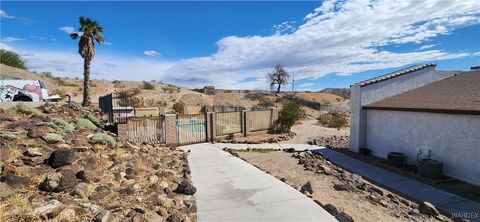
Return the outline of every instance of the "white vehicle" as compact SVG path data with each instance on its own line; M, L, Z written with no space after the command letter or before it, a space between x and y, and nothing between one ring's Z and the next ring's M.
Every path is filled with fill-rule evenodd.
M0 102L23 101L39 102L44 101L48 101L49 99L48 91L47 91L45 83L41 80L26 80L4 79L0 79Z

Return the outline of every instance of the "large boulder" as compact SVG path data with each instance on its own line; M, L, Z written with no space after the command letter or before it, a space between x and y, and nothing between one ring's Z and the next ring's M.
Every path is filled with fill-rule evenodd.
M418 207L419 212L426 215L431 216L435 216L439 215L439 213L437 209L436 209L434 205L428 202L422 202Z
M48 133L51 133L55 131L51 128L47 126L38 126L33 128L32 128L28 130L27 136L31 138L39 138Z
M196 193L196 188L191 184L192 183L186 180L183 180L181 184L179 184L177 188L174 192L181 194L190 195L194 195L192 194Z
M60 201L56 200L50 200L50 201L39 204L33 208L33 213L37 215L41 218L45 220L54 218L59 214L61 213L64 208L64 206Z
M300 191L305 194L313 195L311 194L313 194L313 190L310 182L309 180L307 183L302 186Z
M57 168L65 165L69 165L73 162L75 154L75 152L71 150L65 149L61 149L59 150L55 150L50 156L48 160L50 166L54 167L52 168Z
M347 214L343 212L338 213L335 217L335 219L336 219L340 222L354 222L353 218Z
M66 190L72 188L76 186L78 182L75 173L71 170L67 169L63 169L49 174L47 176L40 186L40 189L45 191L52 192L58 192Z

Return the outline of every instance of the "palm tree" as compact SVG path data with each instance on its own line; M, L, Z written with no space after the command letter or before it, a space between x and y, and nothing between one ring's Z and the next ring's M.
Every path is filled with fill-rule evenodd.
M281 86L283 85L287 85L290 78L290 76L287 72L280 64L276 65L273 72L267 73L266 80L270 83L270 87L273 89L274 86L277 85L277 93L280 93Z
M94 40L100 44L104 43L103 29L97 21L92 20L88 18L80 17L79 19L80 25L79 32L69 34L74 40L80 38L78 45L78 52L84 60L84 84L83 99L82 106L86 107L90 105L90 94L89 90L90 72L90 61L94 58L95 54L95 47Z

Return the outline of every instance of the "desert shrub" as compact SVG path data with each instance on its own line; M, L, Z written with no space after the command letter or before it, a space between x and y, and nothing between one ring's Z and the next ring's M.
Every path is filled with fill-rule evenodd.
M91 138L92 141L96 144L101 144L115 146L116 142L114 138L111 136L107 134L103 133L95 133Z
M7 132L0 132L0 138L3 140L9 141L14 140L17 138L17 135L13 133Z
M85 118L76 118L75 120L77 127L77 128L82 129L95 129L97 128L95 124L92 123L89 119Z
M66 133L72 133L75 128L73 125L67 122L62 119L58 118L54 118L51 122L43 122L38 125L44 125L49 126L54 129L56 133L61 133L59 134Z
M258 106L266 108L271 107L273 107L275 105L274 102L269 99L265 98L261 100L260 101L258 104Z
M25 62L22 58L21 56L16 53L15 52L3 49L0 49L0 63L2 63L6 65L18 68L25 70L27 69L26 66Z
M34 108L30 106L25 104L25 103L20 102L13 107L9 108L9 112L14 115L22 114L25 115L29 115L33 116L38 115L38 111Z
M167 86L163 86L162 89L163 92L171 94L175 92L180 92L181 90L181 88L174 85L168 84Z
M178 102L174 103L172 108L175 112L179 113L183 113L185 104L182 102Z
M56 94L60 96L61 98L65 98L67 94L65 89L57 88L56 88L52 90L51 93L51 94L55 95Z
M291 128L295 123L301 119L304 114L304 112L301 108L301 107L298 101L293 100L288 102L287 102L279 113L279 116L277 121L280 131L285 132L289 132Z
M155 86L151 83L144 81L142 85L142 89L147 90L154 90L155 88Z
M320 124L324 125L325 126L335 128L339 128L346 127L348 124L348 120L345 114L343 114L339 112L330 112L326 113L323 113L317 118Z
M48 133L41 137L48 143L54 143L63 141L63 137L61 135L54 133Z
M253 93L245 95L245 98L252 100L264 100L265 98L265 94L261 93Z
M87 113L89 114L87 114L83 117L87 119L95 125L97 126L101 125L101 121L97 118L91 114Z
M53 78L53 74L50 72L43 72L40 74L48 78Z
M90 87L97 87L97 84L95 82L91 81L90 82Z
M65 86L72 87L78 87L80 86L76 83L71 82L67 82L63 85Z

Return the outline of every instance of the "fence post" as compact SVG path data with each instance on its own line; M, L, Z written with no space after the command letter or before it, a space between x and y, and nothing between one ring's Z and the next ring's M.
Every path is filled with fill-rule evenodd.
M245 113L244 112L245 116L244 114L245 120L244 119L245 125L245 131L244 129L245 134L244 132L245 137L249 135L250 129L249 119L250 117L251 112L247 111L244 111Z
M207 119L206 117L207 125L207 141L215 141L216 137L216 117L215 112L207 112Z
M165 114L165 125L164 123L165 129L164 128L165 136L165 141L166 145L171 146L176 146L177 144L177 137L176 114Z
M241 125L242 129L242 134L245 138L247 135L247 126L246 117L247 111L245 110L241 110L241 121L242 127Z
M278 120L279 114L279 108L272 108L271 111L271 122L272 120L271 124L272 128L273 131L277 131L276 121Z

